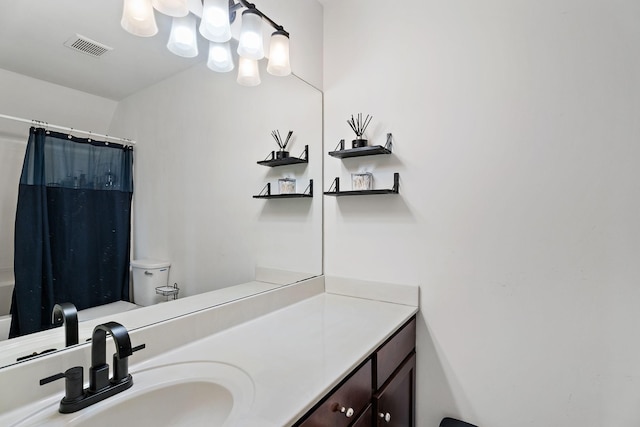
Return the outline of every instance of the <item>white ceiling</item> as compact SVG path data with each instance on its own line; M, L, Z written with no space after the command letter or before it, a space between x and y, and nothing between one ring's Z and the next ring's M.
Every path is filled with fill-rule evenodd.
M0 68L115 100L120 100L135 92L205 60L206 56L206 44L201 43L199 57L192 59L177 57L165 49L171 22L170 18L155 12L159 31L153 38L135 37L120 27L123 0L0 0ZM77 52L64 46L64 42L77 33L115 49L98 58Z

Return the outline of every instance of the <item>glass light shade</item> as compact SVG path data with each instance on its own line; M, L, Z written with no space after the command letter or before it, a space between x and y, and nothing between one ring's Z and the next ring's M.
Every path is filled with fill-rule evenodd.
M291 74L291 69L289 55L289 38L286 32L282 31L277 31L272 34L270 44L269 59L267 68L267 72L275 76L286 76Z
M123 15L122 14L121 26L128 32L134 35L144 37L150 37L155 35L158 31L155 19L153 7L150 0L124 0Z
M238 72L237 83L244 86L255 86L259 85L261 81L260 78L258 64L256 60L240 57L238 64Z
M255 10L249 9L242 12L242 21L241 30L237 52L239 55L248 59L259 60L264 57L264 51L262 33L262 18Z
M186 16L177 18L173 18L170 36L166 47L173 53L179 56L189 58L197 56L198 52L196 28L196 22L195 18L191 13Z
M199 30L202 36L211 41L218 42L225 42L231 40L231 31L229 19L229 5L228 0L204 0L201 24L200 22Z
M209 45L209 49L207 65L211 70L218 72L228 72L234 70L234 65L229 42L222 43L210 42Z
M189 11L187 0L152 0L152 4L155 9L164 14L173 17L183 17L187 15Z
M187 0L187 4L190 11L199 18L201 18L203 9L202 1L200 0Z

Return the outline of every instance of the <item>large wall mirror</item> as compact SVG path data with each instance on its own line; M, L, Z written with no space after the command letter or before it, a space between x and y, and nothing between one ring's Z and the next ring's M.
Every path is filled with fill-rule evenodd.
M237 85L235 72L221 74L210 71L205 65L207 45L201 41L198 59L177 58L166 50L163 32L167 35L172 21L158 15L159 36L145 40L127 34L120 26L121 2L67 0L56 2L23 1L4 4L0 16L0 90L0 114L45 121L54 124L134 139L134 184L131 258L165 260L170 263L169 285L178 284L178 300L164 302L109 316L132 329L208 306L247 296L322 274L322 197L320 189L322 180L322 93L297 76L273 77L261 69L262 84L254 88ZM18 183L30 125L0 118L0 157L2 162L0 188L0 321L9 322L13 259L13 229ZM0 367L15 363L18 357L47 350L64 348L64 333L57 328L12 339L0 338ZM269 168L258 164L278 148L270 133L277 129L283 135L293 130L290 155L300 157L308 145L308 163ZM279 178L295 179L295 192L304 193L313 179L317 185L313 198L254 199L268 182L277 194ZM115 48L100 58L93 58L64 47L64 42L78 33ZM101 316L80 323L81 344Z

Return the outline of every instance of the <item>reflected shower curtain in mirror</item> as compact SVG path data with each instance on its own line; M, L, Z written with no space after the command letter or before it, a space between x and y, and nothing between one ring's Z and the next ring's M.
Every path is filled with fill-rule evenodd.
M72 302L79 310L129 298L129 261L131 222L131 204L133 192L133 151L131 146L94 141L31 127L20 181L15 228L15 254L14 258L15 284L11 307L11 321L10 338L50 328L52 307L57 303Z

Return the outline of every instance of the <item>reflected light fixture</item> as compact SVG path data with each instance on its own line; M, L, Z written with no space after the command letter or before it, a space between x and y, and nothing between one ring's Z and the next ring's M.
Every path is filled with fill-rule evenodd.
M257 60L264 58L264 53L262 31L262 18L255 9L247 9L242 14L242 23L241 30L237 52L241 57Z
M234 63L229 42L222 43L210 42L209 47L207 66L212 70L218 72L228 72L234 70Z
M204 0L203 5L203 9L201 21L199 29L201 35L207 39L214 42L228 42L231 38L231 32L229 16L229 7L228 0Z
M257 60L253 59L246 58L241 56L239 59L237 80L238 84L245 86L258 86L261 82Z
M172 26L167 48L173 53L179 56L190 58L198 56L198 51L196 29L196 24L195 15L189 14L183 17L174 17L172 21Z
M189 12L189 8L186 0L152 0L152 4L155 9L164 14L168 16L175 17L182 17L186 16Z
M142 37L149 37L153 36L158 32L151 0L124 0L123 14L122 16L121 25L125 30L134 35Z
M230 24L235 21L238 11L244 8L237 51L239 57L237 82L242 85L253 86L260 84L258 61L265 57L265 50L263 38L263 27L265 23L274 29L270 39L267 72L275 76L286 76L291 74L289 54L289 33L282 27L246 0L125 0L121 24L126 31L137 36L150 37L159 32L155 20L154 10L173 18L167 49L176 55L189 58L198 56L198 33L209 42L207 67L216 72L229 72L235 68L230 42L232 37Z

